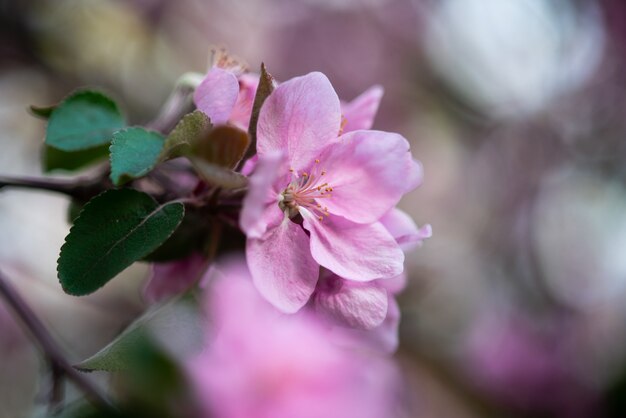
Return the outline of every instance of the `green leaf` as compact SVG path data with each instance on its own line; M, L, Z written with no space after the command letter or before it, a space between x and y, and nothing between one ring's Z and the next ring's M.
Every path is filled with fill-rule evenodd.
M179 202L172 202L160 205L147 194L131 189L107 190L86 204L67 236L61 250L57 268L59 279L65 292L77 296L86 295L94 292L123 270L134 262L149 254L166 241L176 229L184 216L184 205Z
M44 106L40 106L31 105L29 108L30 112L35 116L39 117L43 119L49 119L50 116L52 112L57 106L57 105Z
M161 134L138 127L134 127L121 130L114 133L110 149L110 156L111 170L110 177L113 183L118 186L133 178L138 178L144 176L154 168L159 161L164 144L165 139Z
M194 168L203 180L210 184L212 184L227 189L236 189L245 187L247 184L247 177L228 168L207 162L202 159L195 157L190 157L190 160Z
M229 168L234 168L242 158L250 142L248 133L234 126L222 125L211 130L207 137L201 138L192 145L192 154L211 164Z
M164 144L162 159L179 157L190 153L193 144L202 139L207 137L212 127L209 117L201 111L197 110L184 116L179 122L168 136Z
M248 131L250 138L250 147L248 150L247 155L249 156L253 155L256 151L257 124L261 108L264 102L274 90L274 78L267 71L264 63L262 62L259 82L254 100Z
M46 133L46 144L64 151L77 151L99 146L109 143L113 133L125 126L125 121L114 101L101 93L93 91L78 91L68 97L51 112Z
M151 308L134 322L114 340L94 355L75 366L78 370L89 371L121 371L131 369L135 367L137 347L145 344L146 339L153 341L172 355L185 357L200 349L203 342L203 333L201 315L197 301L193 296L187 295L156 306Z
M42 163L44 172L49 172L57 170L72 171L82 168L103 160L108 156L109 150L109 145L104 145L89 149L71 152L63 151L50 146L44 145L42 156Z

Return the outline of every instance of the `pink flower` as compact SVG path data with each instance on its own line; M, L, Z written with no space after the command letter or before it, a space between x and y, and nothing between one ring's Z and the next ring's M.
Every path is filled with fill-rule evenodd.
M203 403L207 416L222 418L256 417L261 418L348 418L353 417L366 418L393 417L400 388L397 371L389 360L372 352L345 349L328 342L326 330L310 315L285 316L259 296L251 281L244 260L234 260L228 263L218 265L208 274L211 286L207 293L211 328L208 333L206 350L190 362L188 369L198 397Z
M320 72L289 80L278 87L266 101L261 111L257 128L257 144L258 162L250 181L250 190L245 199L240 221L242 228L247 235L247 258L254 282L262 295L282 312L295 312L307 303L317 284L320 265L347 280L362 282L394 277L402 273L404 256L400 246L379 220L396 205L402 195L416 187L421 181L421 166L411 158L408 142L400 135L377 131L357 130L340 135L342 118L340 102L328 79Z

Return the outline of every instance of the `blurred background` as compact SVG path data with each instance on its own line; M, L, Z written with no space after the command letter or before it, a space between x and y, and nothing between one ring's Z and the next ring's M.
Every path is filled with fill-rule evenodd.
M101 86L119 100L132 123L145 123L155 115L179 76L188 71L205 72L210 45L224 46L257 70L262 60L279 81L315 70L326 72L342 99L350 100L375 83L386 90L374 128L399 132L411 141L414 156L425 165L424 185L400 204L419 224L432 223L435 235L407 258L410 285L400 299L403 317L397 360L405 373L410 416L439 418L490 417L626 417L626 101L626 3L622 0L197 0L20 0L0 0L0 175L40 174L40 153L45 123L28 115L27 106L52 104L78 86ZM58 196L20 191L3 191L0 195L0 264L75 360L87 357L107 342L143 308L139 290L146 270L144 265L125 272L127 280L115 280L94 296L78 299L63 295L56 278L55 262L68 227L64 216L68 201ZM45 412L44 367L22 332L0 304L0 417L36 416Z

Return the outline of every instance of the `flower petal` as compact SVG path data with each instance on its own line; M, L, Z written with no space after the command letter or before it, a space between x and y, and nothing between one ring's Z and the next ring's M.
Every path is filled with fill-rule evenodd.
M254 100L259 82L259 74L245 73L239 77L239 84L240 88L238 98L235 104L229 119L234 124L244 130L248 130Z
M376 222L369 224L358 224L341 217L332 215L320 221L312 214L304 209L299 210L304 220L303 227L310 232L310 247L313 258L322 266L327 268L339 276L349 280L366 281L397 276L403 272L404 254L394 239L380 222Z
M385 289L389 295L395 295L403 291L407 284L407 276L405 272L399 275L392 278L378 280L376 284Z
M279 224L283 218L283 214L278 205L278 193L274 187L279 177L285 159L283 153L279 151L269 153L259 158L254 168L254 172L249 178L249 189L243 201L242 211L240 217L240 225L242 229L246 234L248 238L261 238L269 226L275 226Z
M398 331L401 314L397 303L393 296L388 295L388 302L387 315L382 323L374 328L368 330L356 329L347 329L344 327L335 326L330 328L330 338L338 344L349 348L362 349L366 347L383 353L387 353L391 354L397 350L399 342L398 335Z
M342 112L345 119L345 123L343 131L345 133L357 130L367 129L371 129L384 92L383 87L376 85L371 87L349 103L342 103Z
M410 174L412 160L409 144L406 139L397 134L378 131L365 131L361 130L348 133L342 136L332 145L326 148L319 156L319 168L326 170L324 181L332 187L332 197L319 202L326 206L331 213L342 216L354 222L363 223L375 222L384 214L396 205L407 189L406 180Z
M394 297L390 296L389 295L387 315L385 319L380 325L373 329L368 331L361 331L362 338L370 344L374 348L384 352L391 353L395 352L397 349L399 344L398 331L401 314L399 307Z
M396 240L404 251L408 251L422 244L423 240L432 236L432 227L428 224L418 229L417 225L409 215L397 208L393 208L381 217L380 221Z
M246 249L248 265L252 275L254 283L262 296L280 310L286 313L294 313L307 303L315 288L319 273L319 266L311 256L308 246L308 238L302 227L285 218L281 224L270 231L264 240L256 239L248 239Z
M257 151L260 155L277 150L286 150L292 168L299 171L307 168L327 144L338 136L341 123L340 103L336 93L326 76L318 72L314 72L304 76L294 78L280 85L266 100L261 110L257 127Z
M415 189L421 185L423 181L423 168L421 163L416 160L412 159L407 162L409 173L405 182L406 189L405 190L405 194Z
M321 282L316 291L314 303L315 310L339 325L358 329L369 330L381 324L386 317L388 300L386 290L373 282L356 282L345 280L335 275L321 279Z
M213 124L222 124L227 122L229 118L237 100L239 92L239 84L237 78L232 72L219 68L212 68L194 92L194 101L198 109L209 116Z

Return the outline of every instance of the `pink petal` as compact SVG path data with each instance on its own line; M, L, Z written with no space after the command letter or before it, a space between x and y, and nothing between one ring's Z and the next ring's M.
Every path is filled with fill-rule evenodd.
M243 201L242 211L240 217L240 224L242 229L249 238L261 238L266 231L271 226L277 226L282 220L284 216L278 205L278 193L274 187L279 177L284 160L283 152L272 152L259 158L254 168L254 172L249 178L249 189Z
M205 268L206 259L195 252L194 254L184 259L165 263L154 263L151 267L151 274L144 288L143 293L145 299L152 303L158 302L174 295L179 294L185 291L198 281Z
M259 75L257 74L245 73L239 77L239 95L230 117L230 121L237 126L244 130L248 130L254 100L259 81Z
M307 303L316 286L319 273L319 266L311 256L308 246L309 239L301 226L294 223L285 218L280 225L269 231L266 239L248 239L246 251L248 264L256 287L263 296L278 309L286 313L294 313Z
M407 189L406 181L409 175L411 157L409 143L401 135L377 131L355 131L341 136L338 140L320 154L318 167L326 171L324 181L332 187L332 197L325 199L319 199L321 204L326 206L331 213L342 216L354 222L363 223L374 222L396 205Z
M256 154L246 160L241 170L241 174L248 176L255 170L256 165L258 161L258 154Z
M399 344L398 331L401 314L399 307L395 299L389 295L387 316L383 322L377 327L368 331L361 331L363 339L371 345L372 347L385 352L392 353L396 351Z
M407 193L415 189L421 185L423 181L423 168L421 163L417 160L411 159L407 164L409 173L406 179L405 184L406 188L405 193Z
M336 93L326 76L318 72L314 72L304 76L294 78L280 85L266 100L261 110L257 128L257 151L260 155L277 150L286 150L292 168L298 171L307 168L327 144L338 136L341 122L340 103Z
M422 244L423 240L432 236L432 228L428 223L419 229L413 220L409 215L397 208L393 208L381 217L380 221L396 240L404 251L408 251Z
M391 295L395 295L403 291L406 286L407 282L407 276L405 272L399 275L392 278L378 280L376 283L387 291L387 293Z
M374 282L356 282L345 280L335 275L324 279L316 291L314 306L316 310L337 324L352 328L368 330L380 325L386 317L388 300L386 291Z
M342 105L342 112L345 119L345 123L343 131L345 133L356 130L371 129L383 95L384 91L380 85L371 87L351 102Z
M396 351L398 347L398 331L401 314L397 303L391 295L388 295L388 302L387 315L382 323L374 328L368 330L356 329L348 329L344 327L334 326L330 328L330 338L339 345L349 348L362 350L364 347L381 352L388 353L392 353Z
M393 238L381 223L376 222L371 224L358 224L341 217L332 215L320 221L308 211L300 209L304 220L303 226L310 232L310 247L313 258L322 266L327 268L344 279L359 281L368 281L376 279L393 277L402 273L403 269L404 254Z
M237 100L239 92L239 84L237 78L232 72L219 68L212 68L194 92L194 101L198 109L209 116L213 124L222 124L227 122L229 118Z

